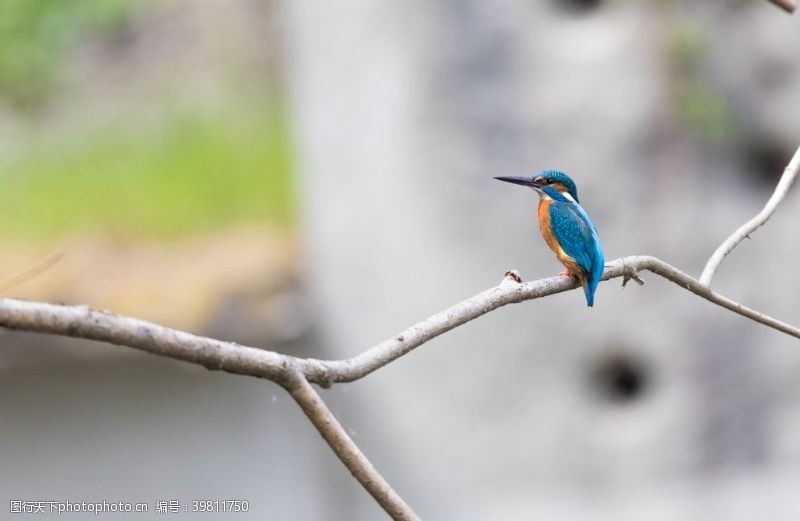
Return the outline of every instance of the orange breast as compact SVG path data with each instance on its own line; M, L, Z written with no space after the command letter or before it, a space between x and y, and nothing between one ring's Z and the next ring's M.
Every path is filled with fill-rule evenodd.
M559 260L567 269L570 272L582 279L583 273L573 258L568 255L561 247L553 234L550 219L550 214L549 210L553 200L547 199L541 199L538 208L538 219L540 230L545 241L550 248L556 255Z
M560 246L552 233L552 229L550 221L550 215L549 210L553 200L547 199L541 199L538 206L538 219L540 230L545 241L552 251L558 256L560 251L562 251Z

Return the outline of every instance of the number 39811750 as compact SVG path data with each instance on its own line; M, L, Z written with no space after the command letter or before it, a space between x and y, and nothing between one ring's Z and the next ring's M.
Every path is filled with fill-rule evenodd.
M192 500L191 511L194 512L247 512L249 509L249 502L246 500Z

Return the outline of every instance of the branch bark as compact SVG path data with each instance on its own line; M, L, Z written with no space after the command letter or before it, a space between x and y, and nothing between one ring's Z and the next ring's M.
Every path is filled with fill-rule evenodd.
M713 277L728 254L739 244L769 220L785 197L800 171L800 148L798 148L782 175L772 195L762 210L754 217L741 226L722 243L712 255L708 261L700 277L700 282L703 286L710 287Z

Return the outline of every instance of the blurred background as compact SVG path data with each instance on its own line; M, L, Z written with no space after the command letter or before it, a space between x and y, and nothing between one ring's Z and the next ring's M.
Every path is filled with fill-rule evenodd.
M241 343L317 358L348 358L441 309L499 282L507 269L518 268L526 280L551 276L561 269L538 235L534 194L490 179L558 167L573 175L609 258L641 253L655 255L697 276L717 244L764 204L800 139L800 20L761 0L723 2L571 0L428 1L122 0L4 0L0 13L0 279L12 275L59 249L64 258L47 272L5 294L19 298L86 304ZM436 340L363 380L322 392L335 414L385 477L424 519L673 520L797 519L800 514L800 351L796 340L713 306L646 273L647 286L621 289L618 280L602 284L592 310L577 291L501 309ZM3 330L0 334L0 499L148 502L151 514L105 514L116 519L158 519L155 501L247 500L248 514L197 514L205 519L368 520L385 518L278 385L224 374L118 347ZM771 222L725 261L713 284L723 294L791 323L800 324L798 196L791 193Z

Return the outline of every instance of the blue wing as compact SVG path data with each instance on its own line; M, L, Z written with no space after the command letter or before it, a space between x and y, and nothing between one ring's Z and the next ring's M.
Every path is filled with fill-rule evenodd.
M563 250L585 271L588 281L586 290L588 304L592 305L594 292L604 269L604 257L601 245L596 231L588 216L579 204L571 202L552 201L549 211L553 234Z

